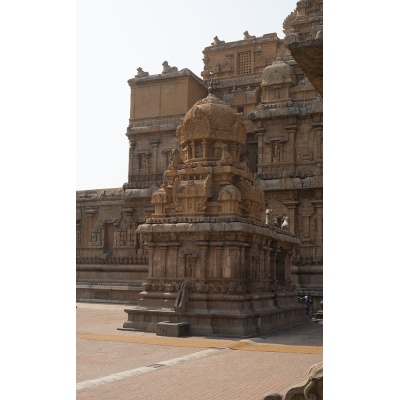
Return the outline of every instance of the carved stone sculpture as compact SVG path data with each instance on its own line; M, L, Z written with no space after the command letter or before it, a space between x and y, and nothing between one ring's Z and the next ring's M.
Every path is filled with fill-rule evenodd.
M176 72L178 71L178 69L177 67L173 67L169 66L169 65L168 61L164 61L162 64L163 68L162 74L164 74Z
M244 39L247 40L253 39L256 37L251 35L247 32L249 31L246 31L242 34L244 35Z
M215 36L213 42L212 41L211 45L217 45L225 43L225 41L223 41L219 40L218 36Z
M135 75L135 78L139 78L149 76L149 73L145 71L140 67L138 68L137 69L137 75Z
M278 393L272 393L268 394L263 397L264 400L323 400L323 362L312 365L309 371L309 377L307 381L301 385L293 387L289 389L282 395Z
M283 219L283 224L282 222L281 229L284 230L289 230L289 217L287 216L286 215Z

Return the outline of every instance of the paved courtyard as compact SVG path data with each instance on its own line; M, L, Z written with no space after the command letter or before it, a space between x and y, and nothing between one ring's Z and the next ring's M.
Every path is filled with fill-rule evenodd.
M307 379L309 367L323 359L322 348L323 324L311 321L300 326L284 330L277 333L246 339L199 337L190 336L177 338L163 337L150 333L118 330L126 320L126 314L123 310L130 306L111 304L77 303L76 316L76 399L112 400L125 399L153 399L262 400L266 394L276 392L283 393L290 387L301 384Z

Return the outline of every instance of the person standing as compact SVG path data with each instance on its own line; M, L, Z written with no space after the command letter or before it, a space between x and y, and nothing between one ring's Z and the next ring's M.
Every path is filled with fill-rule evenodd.
M305 305L306 307L305 314L308 316L312 316L312 298L310 293L307 294L307 295L303 297L299 297L299 299L304 300Z

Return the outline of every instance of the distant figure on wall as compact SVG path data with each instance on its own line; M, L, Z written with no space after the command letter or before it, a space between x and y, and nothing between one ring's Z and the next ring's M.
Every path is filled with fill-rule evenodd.
M305 314L308 316L312 316L312 298L309 292L307 295L303 297L299 297L299 299L304 300L304 302L306 306Z

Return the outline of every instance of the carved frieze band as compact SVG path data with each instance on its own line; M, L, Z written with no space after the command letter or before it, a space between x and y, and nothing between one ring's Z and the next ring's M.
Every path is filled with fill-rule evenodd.
M80 256L76 257L76 263L79 264L142 264L148 264L150 258L146 255L135 255L133 256L122 257L116 256Z

